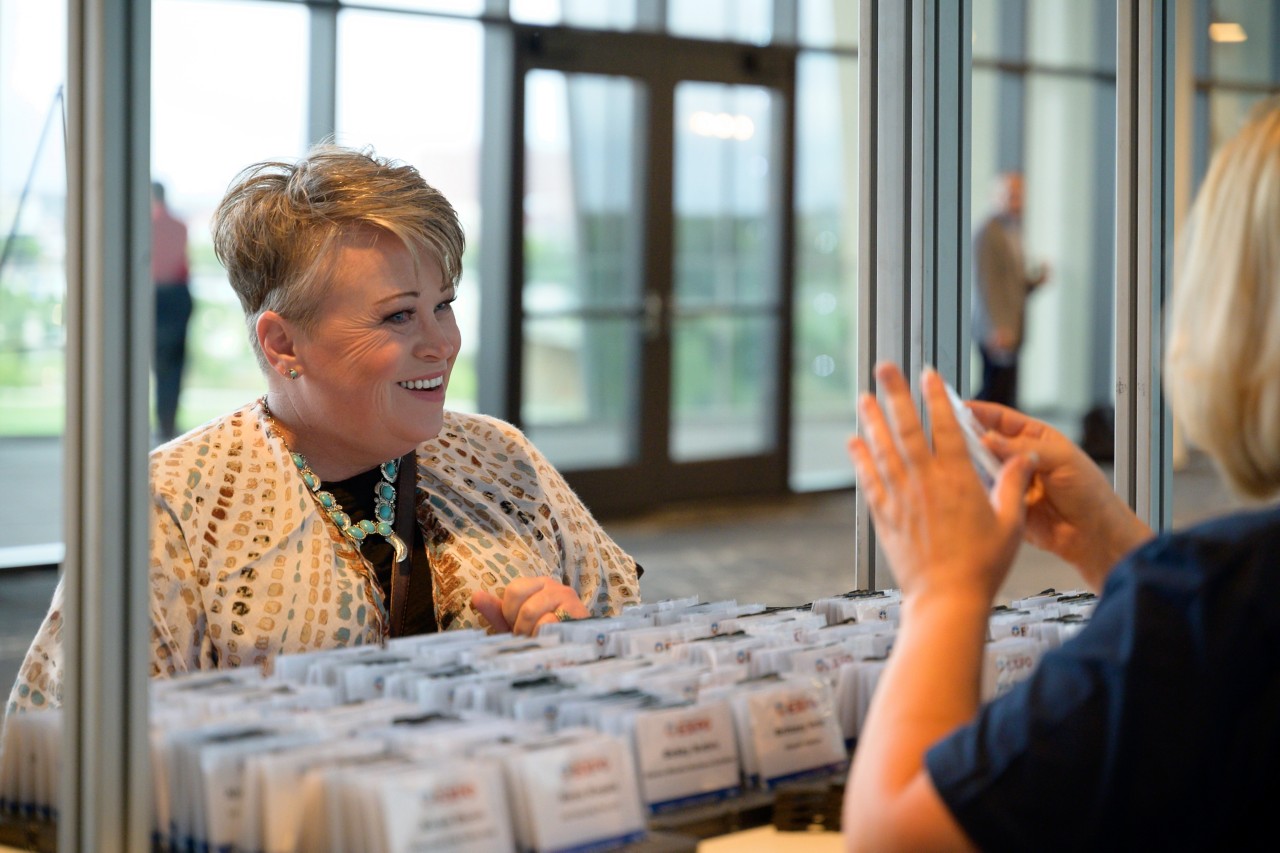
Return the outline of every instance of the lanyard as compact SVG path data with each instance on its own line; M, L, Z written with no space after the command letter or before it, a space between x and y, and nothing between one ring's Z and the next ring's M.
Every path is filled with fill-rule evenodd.
M416 542L415 531L417 527L416 510L416 490L417 484L416 455L413 450L400 459L397 486L396 533L406 545L406 558L396 563L393 556L390 603L391 636L396 637L403 635L405 617L413 562L413 554Z

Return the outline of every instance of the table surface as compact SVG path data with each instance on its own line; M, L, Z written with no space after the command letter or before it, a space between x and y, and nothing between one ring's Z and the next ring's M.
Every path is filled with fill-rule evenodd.
M763 826L701 840L697 848L698 853L839 853L843 851L842 834L835 832L782 832L771 826Z

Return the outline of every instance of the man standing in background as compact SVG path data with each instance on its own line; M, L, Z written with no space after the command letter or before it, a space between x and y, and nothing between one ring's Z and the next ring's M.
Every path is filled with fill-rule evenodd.
M189 288L188 243L187 226L172 214L165 202L165 187L159 182L152 182L152 279L155 286L155 345L156 409L158 436L161 441L168 441L178 434L176 418L186 357L187 334L193 303Z
M1018 359L1024 336L1026 300L1030 293L1047 280L1047 268L1042 264L1032 273L1028 273L1023 253L1021 234L1023 202L1023 183L1021 173L1009 172L998 176L994 196L993 214L981 224L974 237L973 335L982 357L982 386L975 399L995 402L1017 408Z

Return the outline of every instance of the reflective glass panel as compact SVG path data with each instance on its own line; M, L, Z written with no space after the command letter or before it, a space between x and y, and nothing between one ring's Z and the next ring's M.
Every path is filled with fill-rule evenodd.
M63 314L66 291L66 159L63 127L66 56L66 5L32 0L0 3L0 160L0 506L22 510L21 523L7 524L0 530L0 582L8 565L56 564L62 556L62 438L65 428L66 333ZM8 623L0 618L0 690L7 691L35 627ZM35 607L37 620L49 603L47 595ZM11 594L3 587L0 600Z
M791 468L791 488L802 490L852 485L853 473L844 450L845 439L856 426L857 278L858 213L857 198L857 60L819 55L802 56L798 67L797 98L795 288L793 326Z
M377 153L416 166L427 182L441 191L457 210L467 237L462 278L454 308L463 343L450 378L447 406L456 411L476 410L476 355L479 342L480 291L478 255L483 249L479 178L483 73L482 68L483 33L482 24L401 14L345 10L339 18L336 122L338 142L357 147L372 146Z
M641 90L638 83L626 78L533 71L526 76L525 173L524 201L523 378L521 417L525 430L558 468L569 470L622 465L635 459L640 368L639 228L636 192L635 125Z
M759 454L775 445L768 425L777 399L771 378L777 356L777 323L773 318L760 316L696 316L677 320L673 325L673 375L670 456L677 463Z
M523 23L551 25L563 24L582 28L628 30L636 27L636 0L511 0L510 11L513 20Z
M675 177L676 251L675 303L677 310L715 306L726 308L741 304L773 304L778 286L768 265L766 230L769 195L769 134L772 115L771 95L760 87L685 82L676 87L676 173Z
M1113 403L1113 328L1097 319L1109 316L1113 298L1112 229L1099 230L1100 216L1109 215L1113 197L1108 184L1085 177L1115 174L1113 139L1099 139L1100 128L1108 128L1115 109L1114 88L1092 79L1033 74L1027 77L1027 131L1023 226L1023 256L1029 272L1041 263L1047 266L1048 280L1029 296L1020 368L1018 400L1023 408L1063 421L1066 433L1078 438L1085 413L1092 405Z
M1276 3L1256 0L1215 0L1209 34L1210 44L1210 74L1216 81L1279 83L1276 56L1280 49L1280 26L1277 21L1280 10Z
M852 48L857 46L859 33L857 8L859 4L835 0L800 0L798 8L798 29L799 43L806 47L829 48Z
M772 37L773 0L668 0L668 30L674 35L714 40L761 44L767 43Z
M685 82L676 86L675 210L672 383L670 456L678 461L726 457L767 450L773 443L769 422L777 400L773 385L776 324L770 315L776 308L778 286L769 243L769 132L773 105L768 91L757 87Z
M194 303L186 344L186 367L182 381L177 424L179 432L232 410L265 391L265 383L252 352L241 306L213 252L209 220L230 183L242 169L260 160L295 159L305 152L306 75L309 25L307 9L288 4L210 0L154 0L152 7L152 177L165 185L167 206L188 225L191 293Z
M432 12L456 15L481 15L484 11L484 0L377 0L374 4L364 0L340 0L340 2L358 5L375 5L381 7L427 12Z
M630 318L590 319L575 315L552 318L527 318L523 325L523 396L521 414L526 434L560 470L613 467L634 459L635 400L638 372L639 321Z
M999 88L1000 82L1000 72L976 67L972 72L971 155L971 221L975 227L989 211L991 190L998 168L998 134L1000 130Z
M1232 91L1220 88L1212 88L1209 95L1209 141L1211 150L1209 156L1240 130L1254 106L1269 97L1264 93Z
M999 12L1000 0L972 0L971 8L973 24L972 45L972 55L975 60L1000 58L1000 32L1001 18Z
M524 200L525 264L524 311L533 315L594 308L635 307L638 299L639 280L634 265L638 260L636 246L636 118L639 84L627 78L534 71L526 77L526 180Z
M1115 12L1109 3L1104 9L1097 3L1078 0L1035 0L1027 5L1028 22L1027 59L1033 63L1074 67L1092 67L1098 64L1099 56L1097 45L1098 29L1095 17L1101 13L1115 17ZM1107 67L1114 68L1115 49L1114 43L1106 45Z
M64 127L68 4L33 0L0 0L0 503L7 521L0 530L0 705L6 703L26 653L50 605L60 572L50 568L63 560L65 455L62 448L66 427L66 330L64 312L67 290L66 248L67 166ZM19 815L13 798L15 778L8 778L0 797L9 801L0 812L0 849L36 842L28 827L48 831L53 828L28 810ZM59 790L55 783L47 793L27 787L27 802L59 807ZM38 836L45 849L55 849L52 832ZM59 723L54 721L47 734L59 739ZM6 759L18 751L18 741L11 742ZM19 570L38 565L39 571Z

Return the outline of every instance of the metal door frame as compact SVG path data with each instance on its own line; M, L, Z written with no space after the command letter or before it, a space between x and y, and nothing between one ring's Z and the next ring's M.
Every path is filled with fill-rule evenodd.
M789 463L793 272L795 84L797 50L680 38L655 33L586 31L563 27L515 26L490 34L490 45L506 57L485 89L495 96L486 120L486 146L502 146L504 151L484 160L509 164L489 182L483 201L496 220L486 227L486 242L495 248L482 262L484 297L480 375L487 377L480 394L480 408L519 426L522 394L523 230L525 75L534 70L627 77L642 84L644 120L639 123L637 201L641 208L641 278L646 293L657 293L669 307L673 288L674 94L678 83L692 81L761 86L778 96L770 131L771 181L770 263L778 283L775 317L779 327L773 380L777 398L769 423L774 446L765 454L684 463L669 460L670 310L664 310L661 334L640 344L638 459L623 466L563 472L574 489L597 514L632 512L667 502L730 495L785 493Z

